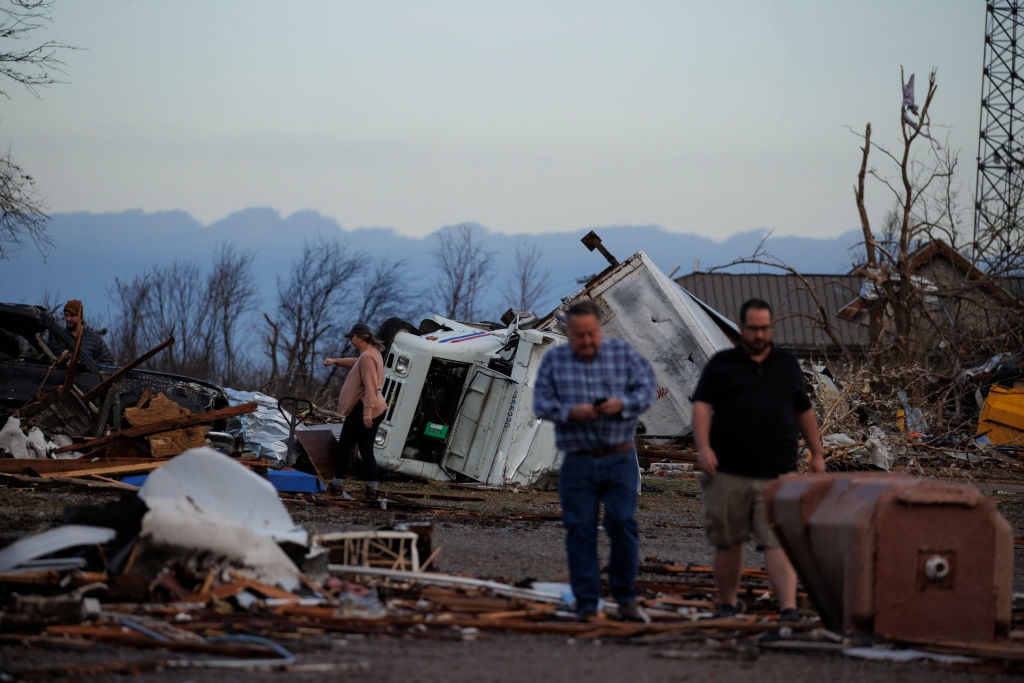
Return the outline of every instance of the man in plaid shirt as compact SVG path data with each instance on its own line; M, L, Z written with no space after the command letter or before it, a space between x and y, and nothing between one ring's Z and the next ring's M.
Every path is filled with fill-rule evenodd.
M639 417L656 400L656 382L650 364L625 342L617 339L602 340L600 309L592 300L582 300L568 309L567 334L569 343L549 350L544 356L536 378L533 410L538 417L555 422L557 447L566 454L558 479L571 583L579 619L585 622L595 617L601 588L601 579L597 551L597 534L600 502L604 502L604 525L610 539L609 587L622 619L646 621L646 616L636 603L635 579L638 565L638 531L635 517L639 473L633 439Z

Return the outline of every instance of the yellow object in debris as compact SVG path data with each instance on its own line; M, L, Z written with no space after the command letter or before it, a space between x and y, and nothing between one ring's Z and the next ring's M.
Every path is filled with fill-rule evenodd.
M984 404L979 420L977 435L986 435L993 444L1004 445L1024 446L1024 388L1007 388L999 386L992 386Z

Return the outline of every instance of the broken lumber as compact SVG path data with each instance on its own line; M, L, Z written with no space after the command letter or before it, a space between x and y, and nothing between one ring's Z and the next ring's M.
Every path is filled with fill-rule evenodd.
M168 346L174 343L174 337L172 336L166 340L129 363L125 365L89 390L83 396L84 400L88 400L102 392L122 378L125 374Z
M70 573L49 569L51 570L42 570L0 573L0 585L8 584L54 586L81 586L99 582L104 584L108 579L108 575L103 572L88 572L74 571Z
M70 452L75 450L92 449L110 442L120 437L127 438L141 437L173 429L211 422L224 418L232 417L253 412L259 407L254 401L240 405L229 407L200 414L196 414L186 418L177 418L155 423L128 428L116 433L90 440L83 443L78 443L56 449L54 453Z
M97 467L72 471L58 471L41 474L41 478L45 479L75 477L82 477L95 475L114 474L124 474L138 472L147 472L160 467L165 463L162 461L153 461L146 463L139 463L128 465L117 465Z
M76 336L72 353L67 365L64 382L58 392L58 398L63 397L72 389L77 370L77 363L81 347L84 337L84 325L80 324L78 332Z
M52 472L65 472L72 475L77 475L80 471L102 466L129 465L152 462L150 458L102 459L61 459L39 458L0 458L0 473L15 474L28 474L32 476L40 476Z
M70 476L48 477L36 477L28 475L0 473L0 483L12 483L16 485L33 484L65 484L99 490L137 491L139 487L121 482L109 483L84 479Z
M202 446L206 443L205 437L208 427L204 425L199 425L180 429L170 430L146 436L151 456L157 458L163 458L179 454L191 448ZM124 410L125 418L131 426L140 426L165 421L190 417L192 413L162 393L158 393L149 403L147 408L131 407Z
M446 586L457 586L489 590L497 594L547 603L562 604L562 597L554 594L516 587L494 581L434 573L418 572L369 567L329 564L328 571L334 573L365 575L402 580L429 585Z

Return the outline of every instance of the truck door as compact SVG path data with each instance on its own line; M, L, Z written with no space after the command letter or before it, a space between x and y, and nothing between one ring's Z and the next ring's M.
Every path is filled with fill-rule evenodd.
M476 481L486 482L492 468L502 434L511 427L509 420L514 411L513 400L519 387L518 383L506 376L485 368L476 368L469 381L449 439L448 451L444 460L444 468L462 474Z

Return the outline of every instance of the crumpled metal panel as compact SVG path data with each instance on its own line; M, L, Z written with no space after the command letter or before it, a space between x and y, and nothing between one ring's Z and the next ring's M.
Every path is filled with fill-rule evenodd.
M258 406L257 411L229 419L226 431L236 437L241 436L247 449L259 457L266 457L270 463L283 466L287 458L290 415L278 409L278 400L260 392L225 389L231 406L239 405L250 402L256 402Z
M971 486L915 478L908 475L872 472L843 475L783 475L764 491L769 519L828 628L837 630L874 632L891 638L974 641L989 641L1008 628L1011 616L1013 536L1009 523L998 513L993 502Z
M991 443L1013 446L1024 450L1024 388L1008 388L1000 386L992 386L983 406L978 424L977 435L986 435Z
M103 544L114 539L116 535L115 529L85 525L70 524L47 530L37 534L23 537L0 551L0 572L17 571L18 567L55 552L80 546Z
M690 397L708 360L717 352L732 347L733 343L714 318L690 295L669 278L641 251L587 283L584 289L563 300L563 311L584 296L592 299L602 308L604 336L625 340L652 364L658 384L657 400L641 419L647 435L669 436L689 433L692 408Z
M306 453L320 480L326 482L331 481L335 476L334 455L338 448L338 441L329 425L327 429L297 429L295 435L296 439Z

